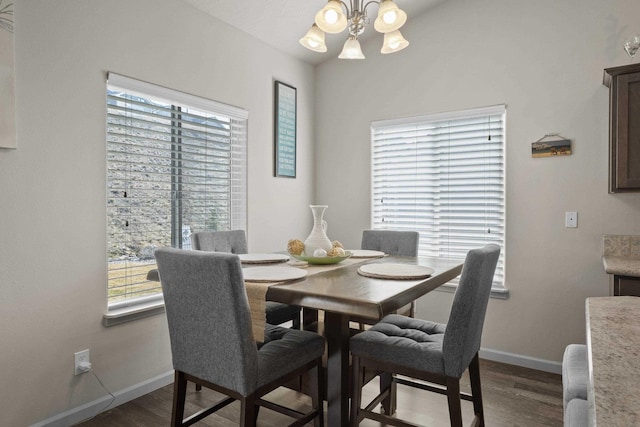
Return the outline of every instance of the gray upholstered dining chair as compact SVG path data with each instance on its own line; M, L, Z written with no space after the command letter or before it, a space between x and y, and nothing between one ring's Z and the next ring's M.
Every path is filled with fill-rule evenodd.
M500 251L499 245L489 244L481 248L469 251L464 263L458 287L455 294L448 323L444 324L392 314L385 317L370 329L353 337L350 342L353 365L352 375L353 381L351 413L351 426L357 426L363 418L371 418L392 425L407 425L390 416L395 412L395 398L396 384L402 384L447 395L448 399L451 426L462 426L461 399L472 400L477 424L484 427L484 418L478 357L484 320L494 274ZM361 393L364 368L381 374L382 392L366 408L361 408ZM460 393L460 377L468 368L472 394ZM373 408L382 401L386 414L372 412ZM416 382L405 377L417 379L439 385L445 388Z
M244 254L248 253L248 247L246 237L244 230L232 230L230 231L212 231L196 232L191 234L192 248L196 250L222 252L237 254ZM299 306L280 303L272 301L266 301L265 308L267 324L278 325L291 321L293 328L300 329L300 317L301 309Z
M588 347L584 344L569 344L565 349L563 356L562 363L563 406L564 412L564 427L582 426L586 426L588 411L587 396L589 380L588 367Z
M389 255L416 257L418 256L419 238L419 232L415 231L395 230L363 230L361 244L361 249L381 251ZM415 303L412 302L401 308L396 313L414 317L415 311ZM359 322L360 326L360 330L364 330L364 325L375 323L375 319L358 318L353 320Z
M406 256L415 257L418 255L419 233L415 231L387 230L363 230L361 245L361 249L382 251L389 255Z
M155 252L164 297L175 376L172 426L190 425L236 400L241 401L240 426L255 426L259 405L299 419L291 425L302 425L315 418L316 427L323 424L322 398L322 356L325 344L324 339L315 333L267 325L264 343L256 343L253 338L250 311L244 285L242 268L238 256L230 254L163 248ZM263 396L280 386L298 378L308 370L311 374L312 409L305 414L262 400ZM187 381L215 390L228 396L209 408L184 419Z
M229 231L209 231L195 232L191 234L192 248L196 250L222 252L236 254L244 254L248 253L248 248L246 236L244 230L231 230Z

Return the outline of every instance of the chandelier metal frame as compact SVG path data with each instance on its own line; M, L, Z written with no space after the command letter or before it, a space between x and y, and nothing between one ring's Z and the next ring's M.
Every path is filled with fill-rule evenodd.
M364 59L358 38L370 23L367 10L371 4L378 4L378 15L374 22L374 28L379 32L385 34L381 53L385 54L397 52L407 47L409 43L402 35L398 29L406 23L407 15L391 0L348 0L349 4L341 0L328 0L327 4L315 15L315 21L311 28L304 37L299 40L304 47L317 52L326 52L325 33L339 33L347 29L349 34L339 58L344 59Z

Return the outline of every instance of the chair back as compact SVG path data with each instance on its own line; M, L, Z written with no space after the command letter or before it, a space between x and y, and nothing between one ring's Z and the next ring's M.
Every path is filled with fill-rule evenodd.
M252 328L249 307L244 285L241 263L236 255L222 253L162 248L154 252L160 274L168 323L174 369L184 372L246 395L256 388L258 359L256 344L252 337Z
M214 231L196 232L191 234L192 246L194 250L222 252L237 254L244 254L248 253L246 235L244 230L233 230L229 231Z
M494 274L501 248L495 244L489 244L481 248L469 251L464 263L458 287L455 294L443 341L443 353L446 375L459 378L468 366L475 355L479 351L483 326Z
M361 249L382 251L390 255L415 257L418 255L419 233L415 231L379 230L364 230L362 236Z

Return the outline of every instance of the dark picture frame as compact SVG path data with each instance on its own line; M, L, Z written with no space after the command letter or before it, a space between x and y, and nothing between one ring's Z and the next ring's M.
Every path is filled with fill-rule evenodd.
M297 88L276 80L274 83L274 176L279 177L296 178L297 126Z

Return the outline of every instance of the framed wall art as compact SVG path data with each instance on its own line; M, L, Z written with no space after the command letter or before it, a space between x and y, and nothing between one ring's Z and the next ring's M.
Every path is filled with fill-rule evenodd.
M531 149L533 158L559 156L572 155L571 140L565 138L556 133L550 133L532 143L532 147Z
M274 176L296 178L296 162L297 108L297 92L296 88L279 81L274 81Z

